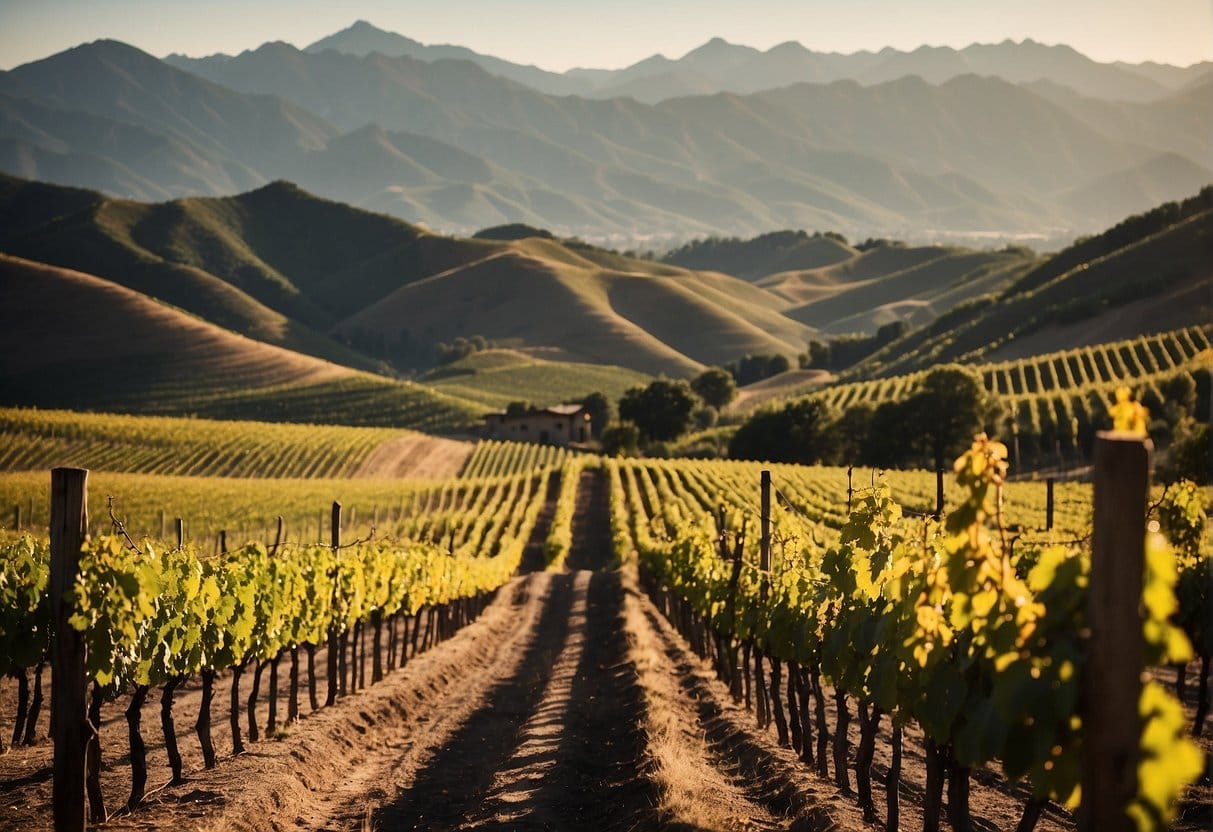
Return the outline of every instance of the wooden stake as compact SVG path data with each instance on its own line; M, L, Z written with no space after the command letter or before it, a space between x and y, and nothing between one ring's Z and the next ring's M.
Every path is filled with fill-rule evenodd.
M771 479L769 470L763 470L760 477L761 495L761 509L760 566L762 570L766 571L770 569L770 548L771 544L770 529L770 503Z
M1083 726L1082 803L1078 817L1080 832L1130 832L1136 828L1125 809L1136 796L1141 721L1138 708L1145 654L1140 608L1142 596L1146 506L1148 498L1151 445L1150 440L1119 432L1099 432L1095 447L1093 552L1088 594L1089 662L1083 682Z
M1046 481L1046 530L1052 530L1054 526L1054 479L1050 477Z
M85 663L86 650L81 634L68 623L73 610L65 597L76 580L87 527L87 469L57 468L51 471L51 517L50 528L51 550L50 579L51 618L54 629L50 647L52 668L52 734L54 743L52 801L55 832L82 832L85 828L85 752L87 744L98 741L87 722Z
M338 635L336 621L331 621L329 626L327 650L327 689L326 706L331 705L335 702L338 688ZM333 501L331 509L331 547L335 553L340 549L341 530L341 502ZM338 590L336 581L338 572L334 569L334 582L331 608L335 610Z

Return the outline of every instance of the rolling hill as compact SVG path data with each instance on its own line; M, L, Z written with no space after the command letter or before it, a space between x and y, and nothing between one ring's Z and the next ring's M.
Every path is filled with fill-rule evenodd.
M896 340L857 365L847 375L857 377L905 372L949 360L985 360L1018 358L1084 344L1133 337L1142 333L1207 325L1213 318L1213 299L1208 288L1213 284L1213 188L1205 187L1199 194L1127 219L1100 234L1081 241L1035 266L999 291L963 305Z
M452 430L474 423L480 408L462 400L407 383L391 381L240 336L99 277L0 254L0 404L135 412L206 415L221 418L272 416L278 421L360 424Z
M557 347L565 360L622 366L650 374L663 373L680 377L695 373L706 363L722 363L751 352L798 354L812 330L779 314L775 298L734 278L634 263L632 272L609 268L575 254L550 241L529 239L510 243L496 254L407 285L339 324L337 330L359 341L369 334L387 338L400 329L421 334L426 340L448 341L460 335L476 334L509 345Z
M62 267L88 271L250 337L354 367L375 369L379 359L394 359L403 367L426 366L434 344L476 334L526 348L560 348L568 360L624 366L643 372L686 375L706 363L728 362L748 352L797 354L813 330L780 314L781 300L765 290L728 275L633 259L598 248L539 237L505 240L444 238L400 221L313 196L287 183L275 183L235 197L180 200L152 205L108 198L89 192L0 177L0 251Z
M681 378L749 354L800 355L811 339L876 329L894 321L918 325L847 371L847 378L907 372L938 360L1008 358L1167 328L1197 325L1209 318L1213 223L1209 189L1181 203L1168 203L1044 259L1022 248L986 251L868 241L853 249L838 238L787 233L746 241L716 241L683 249L706 264L751 261L751 280L628 256L525 227L490 230L477 239L445 238L395 219L318 198L284 182L235 196L148 204L107 198L98 193L0 177L0 251L6 252L6 338L29 353L0 367L8 403L185 413L225 417L444 427L467 426L481 408L507 400L579 397L595 389L614 391L659 373ZM431 366L436 346L477 335L513 352L506 366L482 366L483 355L428 379L443 394L361 371L393 362L401 369ZM62 347L44 349L49 311L70 309L74 335ZM88 381L70 389L54 385L76 356ZM755 276L768 269L811 262L825 251L832 264ZM111 380L115 363L129 371Z
M567 362L541 357L560 355L560 350L535 350L527 353L499 348L480 352L458 361L433 369L420 380L429 387L462 398L484 403L486 407L500 409L515 401L526 401L543 406L580 399L590 392L602 392L610 401L617 401L629 387L646 385L652 378L632 370L608 365Z

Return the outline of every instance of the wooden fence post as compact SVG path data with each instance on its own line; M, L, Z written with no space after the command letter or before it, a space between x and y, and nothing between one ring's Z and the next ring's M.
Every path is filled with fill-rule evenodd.
M179 517L175 519L175 531L178 549L182 549L184 545L185 537L184 523L183 518Z
M18 532L22 529L22 512L21 505L18 503L13 506L13 531Z
M327 648L327 689L326 706L331 705L335 702L338 689L338 636L336 622L330 619ZM341 502L334 501L331 508L331 546L335 554L339 550L341 535ZM335 609L338 589L336 581L339 572L334 568L334 583L331 601L331 610Z
M1054 491L1055 483L1054 478L1051 477L1046 480L1046 530L1052 530L1054 526Z
M942 518L945 503L944 496L944 487L945 473L943 469L937 469L936 474L936 498L935 515L936 519Z
M1140 608L1143 588L1145 517L1148 498L1151 445L1149 440L1121 432L1100 432L1095 443L1093 552L1088 594L1089 655L1082 696L1084 738L1079 829L1084 832L1130 832L1136 828L1125 809L1136 796L1141 722L1138 710L1145 653Z
M760 566L762 570L766 571L770 570L770 551L771 547L770 522L771 475L769 470L762 470L760 476L761 498L761 508Z
M51 714L53 744L53 819L56 832L82 832L85 828L85 751L88 743L97 741L87 720L85 664L86 650L81 634L69 625L72 604L67 599L78 573L81 551L87 532L87 486L88 470L76 468L54 468L51 473L51 512L50 527L51 553L50 574L52 695Z

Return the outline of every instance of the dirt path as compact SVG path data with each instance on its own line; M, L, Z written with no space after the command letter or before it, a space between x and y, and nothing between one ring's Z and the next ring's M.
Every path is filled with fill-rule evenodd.
M366 479L376 478L383 479L409 478L414 479L441 479L457 476L474 449L474 443L429 436L421 434L408 434L383 442L369 455L352 475L353 478Z

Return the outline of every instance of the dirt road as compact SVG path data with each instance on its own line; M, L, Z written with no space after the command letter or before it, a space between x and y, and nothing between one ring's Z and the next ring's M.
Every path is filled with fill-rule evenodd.
M215 739L221 758L217 769L205 770L191 731L200 696L195 684L180 693L175 707L185 760L186 782L159 788L168 778L155 695L143 715L155 791L134 813L112 817L105 829L196 830L541 830L870 829L853 802L777 742L773 731L760 731L637 586L634 571L613 568L605 481L599 471L582 474L567 572L526 572L501 589L478 619L370 687L305 717L233 758L227 725L228 679L217 684ZM17 748L0 757L0 830L50 829L49 747L45 739L35 748ZM129 788L124 702L106 707L101 735L106 764L102 781L111 809L122 804ZM981 776L975 781L974 829L1014 828L1023 797ZM901 829L921 828L922 765L919 742L907 734ZM1050 809L1038 829L1072 829L1068 815ZM0 703L0 730L11 730L11 684L6 684ZM878 783L886 762L877 756ZM537 544L547 528L536 528Z

